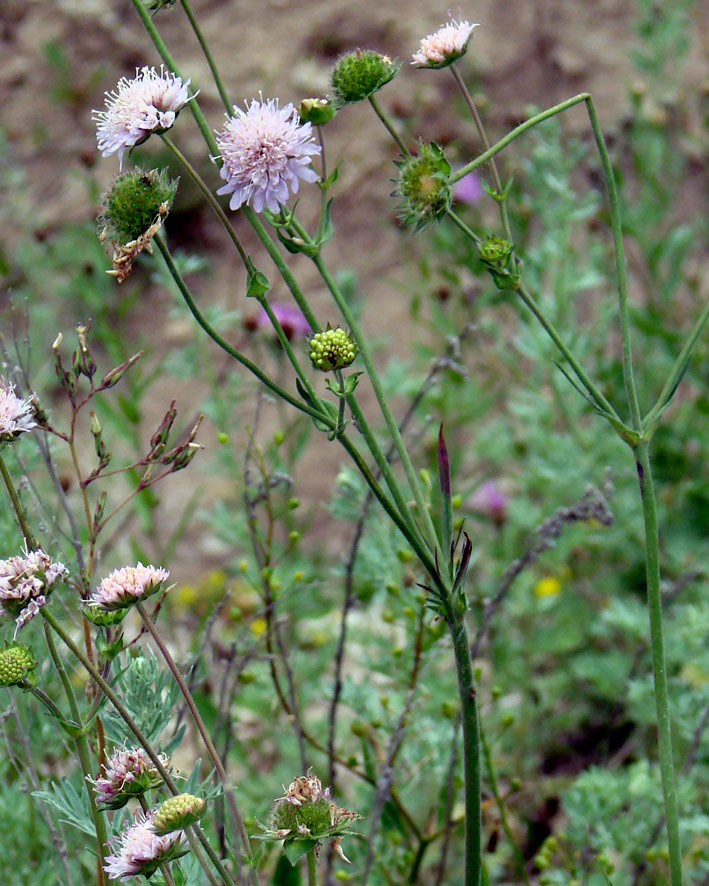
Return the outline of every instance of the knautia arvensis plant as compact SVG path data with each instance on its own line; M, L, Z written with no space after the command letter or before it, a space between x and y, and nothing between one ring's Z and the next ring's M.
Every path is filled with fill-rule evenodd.
M662 791L668 883L681 886L685 864L681 842L663 632L659 540L649 446L700 341L706 307L676 354L654 406L641 409L633 362L621 219L613 169L592 98L585 92L532 116L491 145L460 65L479 39L477 23L453 19L422 39L405 67L385 52L361 47L341 54L332 67L329 96L297 99L230 97L188 1L181 0L227 114L208 119L160 35L158 10L170 3L131 0L162 61L122 78L95 115L97 147L120 171L100 202L99 235L112 246L112 274L120 284L154 252L154 272L168 278L199 326L225 356L251 372L286 414L302 418L342 451L342 510L357 508L357 534L345 562L345 597L333 661L308 674L299 651L326 645L317 630L300 638L298 619L288 635L287 606L309 611L329 568L303 589L304 569L285 569L302 536L292 519L299 505L283 462L301 447L300 428L275 432L271 451L256 443L258 420L244 454L244 531L257 568L244 561L239 580L257 590L259 605L243 635L228 634L245 615L229 598L246 596L238 586L205 616L186 667L182 638L170 634L172 607L205 605L197 593L168 592L170 545L152 547L161 566L146 565L150 543L134 543L129 557L119 535L106 534L137 503L145 524L152 486L189 466L200 449L200 418L177 433L174 401L138 453L126 460L106 429L117 424L103 398L131 372L139 353L100 373L86 322L77 326L77 346L67 362L60 333L52 348L58 389L66 396L69 419L52 423L21 375L0 379L0 466L9 504L23 539L0 560L0 607L8 617L8 642L0 654L0 683L16 698L40 703L75 749L87 804L72 820L91 836L97 864L81 870L98 884L152 878L169 886L192 881L255 886L259 882L302 882L295 866L303 864L310 885L348 879L365 884L522 882L579 883L587 873L572 850L556 881L549 870L565 841L554 836L524 855L507 810L521 786L511 776L502 790L486 728L512 729L515 720L494 710L501 693L485 683L498 662L485 660L484 639L514 579L554 546L567 525L609 526L613 521L604 496L589 494L545 520L489 597L474 570L479 546L474 527L456 515L469 491L468 510L489 521L504 542L517 502L495 480L464 472L445 425L435 438L418 408L441 370L460 371L461 330L447 336L445 356L438 359L406 412L396 402L345 282L325 261L325 246L333 235L339 169L328 167L326 139L358 102L368 103L396 145L392 210L407 233L452 236L473 272L493 281L496 302L524 305L552 342L561 371L603 421L605 437L629 447L640 488L645 540L628 542L644 558ZM527 272L512 207L517 194L497 169L497 154L535 126L578 105L586 109L609 202L618 294L618 322L625 408L609 378L598 381L575 334L560 333L534 288L540 276ZM277 346L263 362L247 353L217 311L205 310L169 244L170 212L179 187L166 170L133 165L133 149L157 139L214 213L238 257L245 294L259 310L243 326L268 330ZM462 164L434 133L403 134L378 101L394 92L396 76L433 77L448 67L479 136L481 152ZM18 463L4 460L35 437L70 528L52 534L41 528ZM286 747L250 747L249 716L231 729L250 703L263 719L281 710L292 732ZM364 668L375 643L386 648L389 665L363 679L360 697L342 678L349 664L348 631L365 614L356 667ZM454 670L458 696L437 699L440 716L416 730L424 674ZM377 560L368 592L354 592L357 553L370 521L377 521L376 545L392 547L392 564ZM472 175L500 213L494 230L482 229L481 215L461 213L455 186ZM312 768L323 764L339 794L364 796L366 835L351 826L362 816L336 804ZM273 803L273 760L292 767L291 755L302 771ZM206 143L200 155L185 156L181 128L190 113ZM62 485L45 439L67 448L73 478ZM206 647L219 649L220 680L199 677ZM610 878L611 855L589 842L587 863ZM542 576L533 586L537 602L560 594L561 579ZM188 747L203 762L184 777L171 762ZM435 752L417 761L402 746L429 739ZM403 687L397 708L378 683L397 678ZM229 410L226 396L210 403L210 418L218 423ZM406 792L409 775L426 781L430 797ZM141 425L125 396L119 402L125 421ZM587 428L574 425L564 413L580 452ZM499 863L492 848L503 832L508 855ZM313 265L307 291L297 277L306 261ZM243 247L240 233L247 224L259 246ZM313 276L332 303L310 297ZM330 698L323 696L324 675L331 665L334 676ZM233 530L225 509L220 516L225 538ZM90 442L91 464L82 449L82 428ZM367 607L380 590L389 602ZM353 865L333 869L332 854ZM358 715L346 728L347 709ZM264 684L275 700L265 704Z

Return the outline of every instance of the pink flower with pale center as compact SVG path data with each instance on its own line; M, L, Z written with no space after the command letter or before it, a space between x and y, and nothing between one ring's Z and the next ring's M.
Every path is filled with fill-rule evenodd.
M89 606L96 606L106 610L122 609L159 591L162 585L169 577L169 572L162 568L157 568L151 565L144 566L140 561L135 567L125 567L115 570L102 580L97 589L88 597Z
M140 811L135 814L133 823L122 832L115 847L116 853L105 857L104 870L112 880L125 880L142 874L148 878L162 864L179 857L187 851L184 846L182 831L176 831L159 837L152 829L155 812L147 813Z
M117 152L121 169L123 155L126 151L147 139L152 132L162 132L172 127L179 111L190 99L188 88L190 80L183 82L180 77L166 71L162 65L159 72L154 68L146 66L136 70L135 79L121 78L114 92L106 92L106 111L94 110L91 117L97 124L97 144L104 157Z
M217 194L231 194L229 206L234 211L247 202L256 212L262 212L265 207L276 214L288 199L290 192L298 193L300 179L314 183L319 177L311 166L311 156L320 153L320 146L315 144L310 123L300 124L298 112L290 103L279 109L278 99L264 100L253 99L245 112L234 105L234 115L228 118L224 129L216 136L222 162L220 174L226 183L217 190Z
M418 67L440 68L449 65L465 54L474 29L480 25L466 21L457 22L451 18L450 23L444 24L435 32L422 39L419 50L413 54L412 64Z
M0 377L0 443L12 440L20 434L36 427L33 405L31 399L21 399L15 394L14 386Z
M111 809L121 808L131 799L143 794L146 790L157 787L162 783L162 779L154 764L144 749L139 747L126 749L125 747L116 749L105 763L103 774L95 780L88 779L94 784L97 802ZM163 754L158 754L159 758L164 767L168 766L168 758Z

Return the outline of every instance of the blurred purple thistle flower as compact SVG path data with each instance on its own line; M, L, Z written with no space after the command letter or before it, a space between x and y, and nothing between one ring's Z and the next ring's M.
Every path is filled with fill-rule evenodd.
M498 485L494 480L486 480L473 494L471 500L471 504L474 509L488 516L493 523L499 527L505 523L507 516L507 498Z
M484 191L479 176L474 172L470 172L453 185L453 197L454 201L471 205L478 201L483 195Z
M308 322L300 309L295 306L285 303L274 303L269 306L280 324L288 340L300 339L308 335L311 330ZM273 332L272 324L264 308L261 308L256 316L255 323L257 329L268 332Z

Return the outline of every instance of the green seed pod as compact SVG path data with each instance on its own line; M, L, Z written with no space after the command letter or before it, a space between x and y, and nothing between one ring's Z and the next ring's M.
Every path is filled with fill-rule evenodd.
M36 662L29 648L21 644L13 643L0 652L0 686L7 686L15 685L24 681L32 682L32 672L36 666Z
M358 50L346 54L339 59L332 72L331 79L332 90L336 107L340 107L366 99L381 88L395 76L401 66L399 62L372 50Z
M153 831L159 835L164 835L184 828L198 821L202 815L206 806L206 800L189 794L181 794L164 801L157 811L153 823Z
M450 207L452 199L448 178L452 169L441 148L434 143L428 144L420 143L418 154L397 163L399 170L397 185L392 195L401 198L398 208L399 216L405 225L414 225L417 231L442 218Z
M357 355L357 346L351 336L344 330L338 327L334 329L329 327L324 331L316 333L309 343L311 360L314 368L324 372L345 368L351 364Z
M124 245L140 238L159 217L164 217L172 204L179 181L170 179L164 170L145 170L137 168L118 175L109 189L103 196L98 220L99 226L109 240Z

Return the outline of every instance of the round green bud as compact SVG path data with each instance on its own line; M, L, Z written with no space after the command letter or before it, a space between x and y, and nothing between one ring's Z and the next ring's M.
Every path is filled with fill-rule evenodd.
M238 677L239 682L245 685L253 683L256 679L256 675L251 671L242 671Z
M170 209L178 186L178 180L171 180L164 170L145 170L137 168L118 175L109 189L103 196L98 221L107 238L124 245L140 238L159 217L164 217Z
M401 657L402 656L404 651L403 647L399 646L395 646L391 651L392 657L397 658Z
M496 684L491 689L491 695L493 699L497 699L501 697L503 693L502 688Z
M288 536L290 544L296 544L301 537L301 533L297 530L293 530L289 532Z
M275 446L281 446L285 439L285 434L282 429L278 429L274 431L273 438Z
M326 372L344 368L350 365L357 355L357 347L351 336L344 330L338 327L334 329L330 328L315 334L309 343L310 351L310 358L314 368Z
M0 686L7 686L15 685L32 677L32 672L36 666L36 662L29 648L21 644L14 643L9 645L0 652Z
M300 501L297 497L292 497L288 499L287 506L289 510L293 510L297 509L300 505Z
M479 247L480 258L486 263L501 264L505 264L512 251L512 245L506 240L493 235L488 235Z
M333 102L326 98L311 98L302 100L298 108L298 113L301 125L308 122L315 126L321 126L326 124L332 120L337 112Z
M360 720L356 720L351 724L350 729L353 735L362 738L368 735L369 730L366 723Z
M206 806L206 800L190 794L181 794L172 797L161 804L156 813L152 827L153 831L159 835L164 835L184 828L198 821L202 815Z
M441 703L441 713L446 719L453 720L457 715L459 707L456 701L448 700Z
M393 611L389 609L386 609L382 612L381 617L382 621L386 623L394 623L395 617Z
M512 777L509 783L511 791L519 791L522 786L522 782L520 778L516 777Z
M399 216L404 224L413 225L417 231L442 218L451 206L452 196L448 180L451 168L441 148L434 143L428 144L420 143L418 154L398 163L399 173L396 187L392 195L401 198L398 208Z
M399 62L372 50L357 50L340 57L331 74L331 85L335 104L338 108L350 103L354 103L365 99L381 88L395 76L401 66Z

